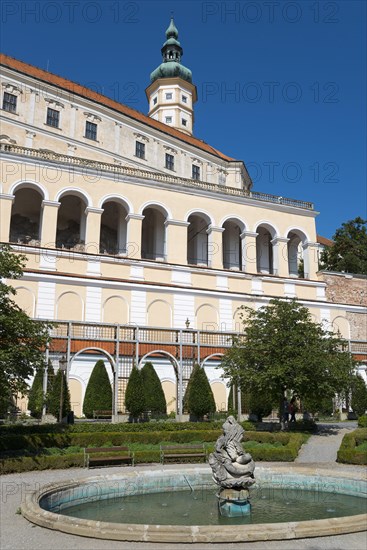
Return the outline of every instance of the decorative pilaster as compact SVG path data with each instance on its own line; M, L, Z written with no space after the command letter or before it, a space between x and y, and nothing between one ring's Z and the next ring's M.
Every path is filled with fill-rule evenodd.
M224 231L224 227L217 227L210 225L207 231L209 237L208 246L208 262L209 266L215 269L223 269L223 251L222 234Z
M304 251L304 277L310 279L315 279L318 277L316 276L318 269L318 252L319 246L317 242L306 241L302 246Z
M58 210L60 206L60 202L56 201L42 200L42 212L41 237L40 236L41 243L41 247L51 248L55 248L57 225Z
M258 233L249 231L243 231L240 235L241 240L242 256L242 270L251 273L257 273L257 266L256 243L256 238L258 235Z
M187 263L187 228L190 224L187 222L170 219L165 221L166 233L166 245L167 263L186 265Z
M10 194L0 194L0 238L1 242L9 242L11 216L12 206L15 196Z
M288 254L288 249L287 244L289 240L288 238L279 237L275 237L270 241L273 247L273 273L280 277L289 277Z
M136 214L128 214L125 218L128 224L127 227L127 256L130 257L140 259L141 257L141 251L142 229L142 221L145 216Z
M34 147L33 146L33 140L36 136L36 133L28 130L26 130L26 134L25 147L30 148Z
M89 207L85 208L86 220L85 247L85 249L90 253L99 253L100 243L101 217L104 211L105 210L97 208Z

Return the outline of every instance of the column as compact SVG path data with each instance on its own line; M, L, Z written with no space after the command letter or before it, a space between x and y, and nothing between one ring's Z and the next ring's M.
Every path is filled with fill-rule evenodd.
M100 245L101 216L104 210L98 208L88 207L85 209L86 219L85 248L85 251L89 253L99 253Z
M29 89L30 96L28 112L27 121L28 124L33 125L34 123L35 108L36 98L38 102L39 100L39 95L37 91L33 89Z
M276 237L270 241L273 247L273 273L280 277L289 277L288 254L288 248L287 244L289 240L288 238Z
M259 233L248 231L243 231L240 235L241 240L242 256L242 270L251 273L257 273L257 266L256 243L256 238Z
M70 138L74 138L75 137L76 121L76 116L78 109L78 108L76 105L72 104L69 106L71 107L70 120Z
M306 241L302 246L304 251L304 277L310 279L317 279L316 275L318 271L318 251L319 245L315 242Z
M187 227L191 224L182 221L169 219L165 221L166 233L166 252L167 262L175 264L186 265L187 263Z
M10 194L0 194L0 242L9 242L11 216L12 206L15 196Z
M142 228L142 221L145 217L143 215L133 214L128 214L125 218L128 224L127 229L127 243L126 247L127 251L126 254L128 257L140 259L141 257L141 250Z
M42 200L42 215L41 234L40 238L41 242L41 247L55 248L57 225L58 210L61 203L57 201Z
M223 254L222 233L224 232L224 228L210 225L207 231L209 237L208 248L208 265L215 269L223 269Z

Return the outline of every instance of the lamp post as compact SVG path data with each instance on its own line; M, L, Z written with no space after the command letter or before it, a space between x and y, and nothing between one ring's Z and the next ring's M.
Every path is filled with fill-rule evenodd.
M188 317L185 322L186 328L189 329L190 325L190 321Z
M61 424L63 415L62 416L63 405L64 395L63 397L64 381L64 373L66 372L67 364L67 360L64 354L59 361L59 367L61 374L61 378L60 399L59 420L59 424L60 422Z

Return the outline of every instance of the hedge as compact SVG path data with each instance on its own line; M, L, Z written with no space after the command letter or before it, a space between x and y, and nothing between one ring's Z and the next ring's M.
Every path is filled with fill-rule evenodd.
M84 467L84 453L76 453L78 454L49 456L45 455L39 455L32 457L23 457L0 460L0 475L30 471L34 470L57 469L61 469L75 467Z
M340 447L337 454L337 461L339 462L351 464L367 465L367 450L358 450L358 446L363 443L367 442L367 428L361 428L353 431L354 432L349 433L344 436Z
M358 419L358 426L361 428L367 428L367 416L366 414L361 416Z

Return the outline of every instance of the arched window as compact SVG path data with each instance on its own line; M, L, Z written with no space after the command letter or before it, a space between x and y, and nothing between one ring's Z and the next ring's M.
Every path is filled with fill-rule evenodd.
M64 196L60 199L60 207L58 213L56 240L56 246L59 248L75 249L79 248L82 249L85 242L86 220L86 213L85 215L86 203L78 196L69 194Z
M288 240L287 246L288 254L288 268L290 277L304 277L304 268L303 249L302 245L305 241L305 236L299 232L294 231L290 231L287 236Z
M127 217L127 209L116 201L108 201L103 204L103 213L101 218L100 241L100 252L110 254L118 254L122 255L126 254L127 228L126 215Z
M189 264L198 265L208 265L208 235L207 230L211 222L199 214L191 214L188 219L189 224L188 229L188 240L187 247L188 255L187 260Z
M223 225L224 230L223 234L223 268L228 269L242 270L242 250L241 235L242 231L238 223L234 220L227 220Z
M142 245L141 254L142 258L157 260L165 260L165 244L166 239L165 222L167 216L155 207L146 207L142 213L144 217L142 224Z
M256 241L257 269L258 273L274 274L273 249L272 242L271 242L275 235L269 227L260 225L256 230L258 234Z
M15 199L12 208L10 227L10 242L39 245L41 221L41 207L43 198L38 190L31 188L21 188L15 192Z

